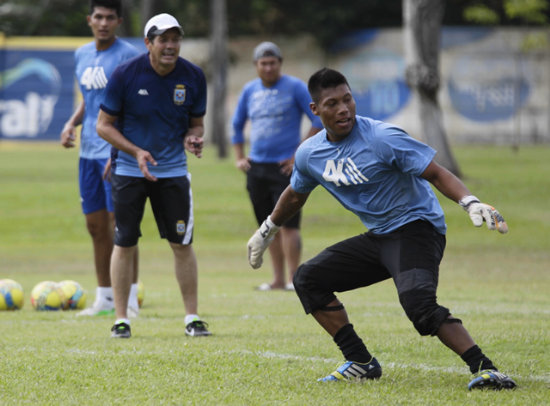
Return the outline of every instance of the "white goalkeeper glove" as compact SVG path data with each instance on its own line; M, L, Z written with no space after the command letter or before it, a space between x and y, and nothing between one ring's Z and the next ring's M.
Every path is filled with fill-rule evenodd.
M468 213L475 227L480 227L484 220L491 231L496 229L503 234L508 232L508 227L502 215L493 207L487 204L481 203L479 199L473 195L469 195L464 197L458 202Z
M262 223L260 227L249 240L247 245L248 247L248 260L253 269L257 269L262 266L263 258L263 254L274 238L280 227L275 225L268 216L266 220Z

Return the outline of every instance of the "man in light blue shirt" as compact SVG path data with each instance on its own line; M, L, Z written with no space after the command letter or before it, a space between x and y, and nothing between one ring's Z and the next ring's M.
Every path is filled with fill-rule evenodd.
M282 56L279 47L271 42L262 42L254 50L253 59L259 77L245 84L239 99L233 118L233 135L232 140L236 156L236 166L247 175L247 188L257 221L259 225L273 209L278 198L289 183L294 161L294 154L301 141L301 124L304 114L313 123L306 138L318 132L322 127L320 120L308 109L311 99L304 82L297 78L281 74ZM298 212L283 225L281 232L269 247L273 269L273 282L259 285L258 290L286 289L293 290L293 277L300 260L301 248L300 222L302 213ZM250 121L250 151L247 158L244 152L245 137L244 132L245 124ZM288 279L285 281L285 261L288 268Z
M75 53L75 73L83 99L65 125L61 134L61 144L66 148L74 148L75 130L78 125L82 125L80 141L79 182L82 209L86 219L86 224L93 243L96 274L98 285L94 302L92 306L78 313L79 316L113 314L114 306L109 267L113 244L114 220L110 181L104 178L104 170L110 156L111 145L97 135L96 126L99 108L105 94L105 89L113 71L121 63L138 55L139 51L129 43L116 37L115 32L122 21L120 0L92 0L90 4L90 14L87 19L95 40L77 49ZM129 304L131 316L136 316L138 312L137 289L137 257Z
M350 322L344 306L334 294L371 285L387 279L393 279L403 309L419 334L437 336L441 342L462 358L475 376L467 388L513 389L516 385L512 379L501 373L475 343L459 319L454 317L448 309L438 304L436 294L440 264L446 244L444 215L430 183L448 198L457 202L466 210L475 226L481 226L485 220L489 229L508 232L507 224L496 209L479 201L457 177L434 161L435 150L410 137L402 130L392 125L356 115L355 102L347 80L339 72L325 68L315 73L309 80L308 88L312 98L311 110L322 119L325 130L305 141L298 149L290 186L284 191L275 208L248 242L248 258L253 269L261 266L263 253L283 223L304 205L310 193L317 185L321 185L345 207L360 218L369 232L348 239L329 247L299 267L294 278L295 290L307 314L311 313L316 320L331 336L344 356L345 362L334 372L319 380L325 382L349 380L379 379L383 371L376 358L370 353Z

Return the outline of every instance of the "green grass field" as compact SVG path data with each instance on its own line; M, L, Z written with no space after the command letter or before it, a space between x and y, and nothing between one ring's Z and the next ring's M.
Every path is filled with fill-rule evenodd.
M269 260L261 270L253 271L246 261L246 242L255 229L242 174L234 167L232 158L218 162L214 148L207 149L202 160L190 157L196 221L194 244L199 262L199 313L210 324L211 338L191 338L184 336L183 305L173 276L172 255L166 242L160 240L149 207L143 223L140 245L141 279L145 286L145 300L139 318L132 322L133 336L129 341L109 338L113 317L77 318L74 312L37 312L30 306L30 290L42 280L75 279L88 290L88 305L94 301L95 284L91 247L80 208L77 186L77 150L66 151L56 144L4 143L0 143L0 278L16 279L25 289L25 307L18 312L0 312L0 405L77 405L156 404L231 405L550 405L550 187L550 149L546 146L521 148L517 154L505 147L462 147L455 150L467 184L475 195L499 208L511 228L506 236L473 227L466 213L456 204L442 199L449 228L447 250L441 268L439 300L463 321L485 353L518 382L518 390L503 392L468 392L466 386L470 377L467 367L435 338L419 336L404 315L391 281L340 295L359 334L383 366L384 374L380 381L357 384L320 384L316 379L329 373L343 361L332 339L303 311L296 296L289 292L256 292L253 287L271 279ZM304 261L331 243L364 231L359 221L319 188L311 196L303 215Z

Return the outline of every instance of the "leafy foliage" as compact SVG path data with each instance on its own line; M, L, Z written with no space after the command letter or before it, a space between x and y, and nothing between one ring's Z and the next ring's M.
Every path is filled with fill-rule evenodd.
M461 1L463 8L462 18L467 22L486 25L507 24L540 25L546 25L549 21L549 7L548 0L486 0L482 1L476 0L470 0L465 2ZM452 0L456 2L461 0Z
M313 34L321 44L326 45L334 39L351 31L375 27L402 26L402 0L347 0L343 3L330 0L302 0L297 8L296 0L226 0L229 36L254 35L262 36L291 35L307 32ZM0 7L0 30L7 35L89 36L90 32L85 20L90 2L78 0L6 0ZM480 24L514 24L522 21L531 24L544 24L548 22L548 0L448 0L443 23L449 25ZM125 0L123 4L126 9L124 13L126 22L123 28L125 36L140 36L142 27L148 16L142 15L146 9L148 13L168 12L176 16L183 23L187 36L209 36L211 0ZM145 2L150 8L144 8Z
M7 35L79 36L90 36L90 30L86 22L86 16L89 12L89 6L87 1L77 0L19 0L15 1L11 0L4 3L0 8L0 30Z
M506 0L504 3L504 7L507 15L511 18L518 18L527 22L530 22L538 24L547 24L549 19L547 12L549 7L547 2L544 0Z

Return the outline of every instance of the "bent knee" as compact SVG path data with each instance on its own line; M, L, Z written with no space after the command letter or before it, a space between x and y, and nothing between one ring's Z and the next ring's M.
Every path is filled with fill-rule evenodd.
M322 278L318 268L317 268L307 262L300 265L297 269L293 277L293 283L295 288L297 292L313 291L320 292L324 292L328 290Z
M435 294L429 291L419 290L412 290L399 295L400 302L407 316L419 334L424 336L429 335L435 335L441 326L447 319L450 315L450 310L437 304Z
M315 276L319 272L312 272L316 268L306 263L299 266L293 277L293 282L296 293L301 302L305 312L309 314L324 307L329 303L333 301L336 297L332 291L325 288L322 284L318 282Z

